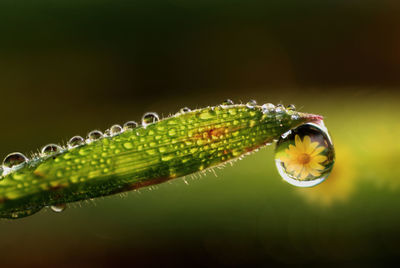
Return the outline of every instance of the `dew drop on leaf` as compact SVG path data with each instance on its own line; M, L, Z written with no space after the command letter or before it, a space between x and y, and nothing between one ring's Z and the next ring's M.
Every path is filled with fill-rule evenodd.
M271 103L265 103L267 104L262 105L262 111L264 114L271 113L275 113L275 105L274 105Z
M289 104L286 109L288 110L295 111L296 109L295 105L293 104Z
M134 121L130 121L126 122L123 126L123 127L126 131L127 130L133 129L137 127L138 127L138 123Z
M227 106L234 105L234 102L230 99L226 99L226 100L222 102L221 106Z
M80 136L75 136L73 137L69 140L67 144L69 148L73 148L84 144L85 143L84 139Z
M278 104L276 107L275 111L277 114L281 114L284 113L285 109L285 108L282 104Z
M41 154L45 156L48 155L50 155L61 151L62 149L61 147L55 144L49 144L45 146L44 146L41 151Z
M258 103L254 100L249 100L251 101L247 102L246 106L251 109L254 109L257 104Z
M275 152L275 162L279 173L284 180L293 185L300 187L312 187L324 181L329 175L334 165L335 157L334 146L326 128L322 124L320 125L309 123L300 126L283 134L277 142Z
M110 129L109 131L110 135L110 136L114 136L121 133L123 129L122 128L120 125L113 125Z
M95 131L91 131L88 135L88 137L87 137L89 142L91 142L97 140L98 140L103 137L103 133L102 132L98 130L93 130Z
M191 109L187 107L182 108L180 109L180 113L186 113L191 111Z
M3 169L9 169L23 164L28 161L28 158L22 154L17 152L7 155L3 162Z
M50 206L50 209L54 212L58 212L56 213L63 212L66 208L66 204L56 204L58 205L54 205Z
M145 114L144 114L142 118L142 126L145 127L148 125L156 122L159 121L159 117L157 113L150 112Z

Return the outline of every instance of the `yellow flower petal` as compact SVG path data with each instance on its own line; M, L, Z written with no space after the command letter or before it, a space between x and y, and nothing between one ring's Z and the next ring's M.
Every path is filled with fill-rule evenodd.
M287 170L290 172L300 173L301 169L302 171L303 166L298 164L291 164L287 166Z
M302 165L301 168L297 169L293 172L293 175L298 178L300 175L303 169Z
M312 162L321 163L327 160L327 157L322 155L318 155L313 157L312 158Z
M303 152L304 151L304 147L300 137L298 136L300 135L296 135L295 138L295 142L296 148L299 152Z
M315 150L311 152L311 156L315 156L321 153L325 148L322 146L319 147L318 146Z
M307 171L312 175L316 177L317 177L321 175L321 173L312 168L308 167L307 166Z
M319 142L312 142L309 147L310 147L311 151L310 153L313 153L315 149L316 149L319 144Z
M303 168L303 170L302 170L300 175L299 180L304 180L309 174L309 172L305 169L307 168Z
M291 145L289 145L289 149L286 149L285 151L288 155L292 155L294 156L298 154L298 151L295 146Z
M311 161L308 165L311 169L318 170L323 170L325 167L314 161Z
M303 140L303 145L305 149L309 148L311 143L311 139L308 135L304 137Z

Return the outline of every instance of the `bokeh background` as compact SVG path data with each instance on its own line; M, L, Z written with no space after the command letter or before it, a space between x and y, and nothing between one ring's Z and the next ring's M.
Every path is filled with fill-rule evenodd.
M108 267L114 265L133 265L138 267L181 266L266 266L270 264L325 265L382 264L398 259L400 252L400 173L398 168L400 156L399 88L400 84L400 1L372 0L301 1L213 0L192 1L176 0L1 0L0 5L0 110L1 115L0 150L2 157L16 150L28 155L47 143L64 143L72 136L131 120L139 120L144 112L154 111L165 117L185 106L192 108L216 105L228 97L237 102L255 99L260 103L269 102L287 104L294 103L301 111L322 114L335 144L337 159L333 172L325 183L310 189L298 189L282 181L274 166L273 147L267 148L223 169L195 179L188 178L188 187L180 178L153 189L76 204L57 214L45 209L36 215L16 221L0 220L0 267Z

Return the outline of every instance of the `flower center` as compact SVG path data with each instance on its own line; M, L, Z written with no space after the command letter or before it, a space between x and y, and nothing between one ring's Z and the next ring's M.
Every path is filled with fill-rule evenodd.
M297 159L300 164L304 165L309 163L311 159L310 155L306 153L303 153L299 155Z

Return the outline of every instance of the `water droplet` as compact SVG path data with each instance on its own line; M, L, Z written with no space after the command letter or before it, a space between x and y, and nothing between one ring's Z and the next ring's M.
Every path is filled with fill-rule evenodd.
M121 126L119 125L113 125L109 130L109 134L110 136L114 136L120 134L122 131L123 130Z
M293 104L289 104L286 109L291 111L295 111L296 109L295 105Z
M103 137L103 133L101 131L97 130L94 130L90 132L87 137L88 142L92 142L100 139Z
M278 170L283 179L294 186L303 187L309 187L314 186L322 182L329 176L334 164L335 153L333 144L327 130L324 126L313 124L304 124L286 133L278 140L275 151L275 162Z
M291 114L291 120L299 120L300 118L301 117L297 114L293 114L292 116Z
M133 129L137 127L138 127L138 123L134 121L130 121L126 122L123 126L124 129L126 130Z
M45 146L44 146L41 151L41 154L45 156L45 155L49 155L54 154L61 151L62 149L61 147L55 144L49 144Z
M186 113L191 111L191 109L187 107L182 108L180 109L180 113Z
M221 103L221 106L227 106L234 105L234 103L231 99L227 99Z
M276 107L275 112L278 113L284 113L285 109L285 108L282 104L278 104Z
M148 125L156 122L159 121L159 117L157 113L150 112L145 114L144 114L142 118L142 126L145 127Z
M67 144L69 148L73 148L84 144L85 143L84 139L80 136L75 136L73 137L69 140Z
M264 114L267 113L274 113L275 111L275 105L274 105L271 103L267 103L262 106L262 111Z
M248 108L253 109L254 109L254 108L257 104L258 103L254 100L250 100L246 105Z
M54 212L58 212L56 213L63 212L66 208L66 204L56 204L58 205L54 205L50 206L50 209Z
M22 154L17 152L7 155L3 162L3 168L6 169L8 168L9 169L23 164L27 162L28 160L28 158Z

